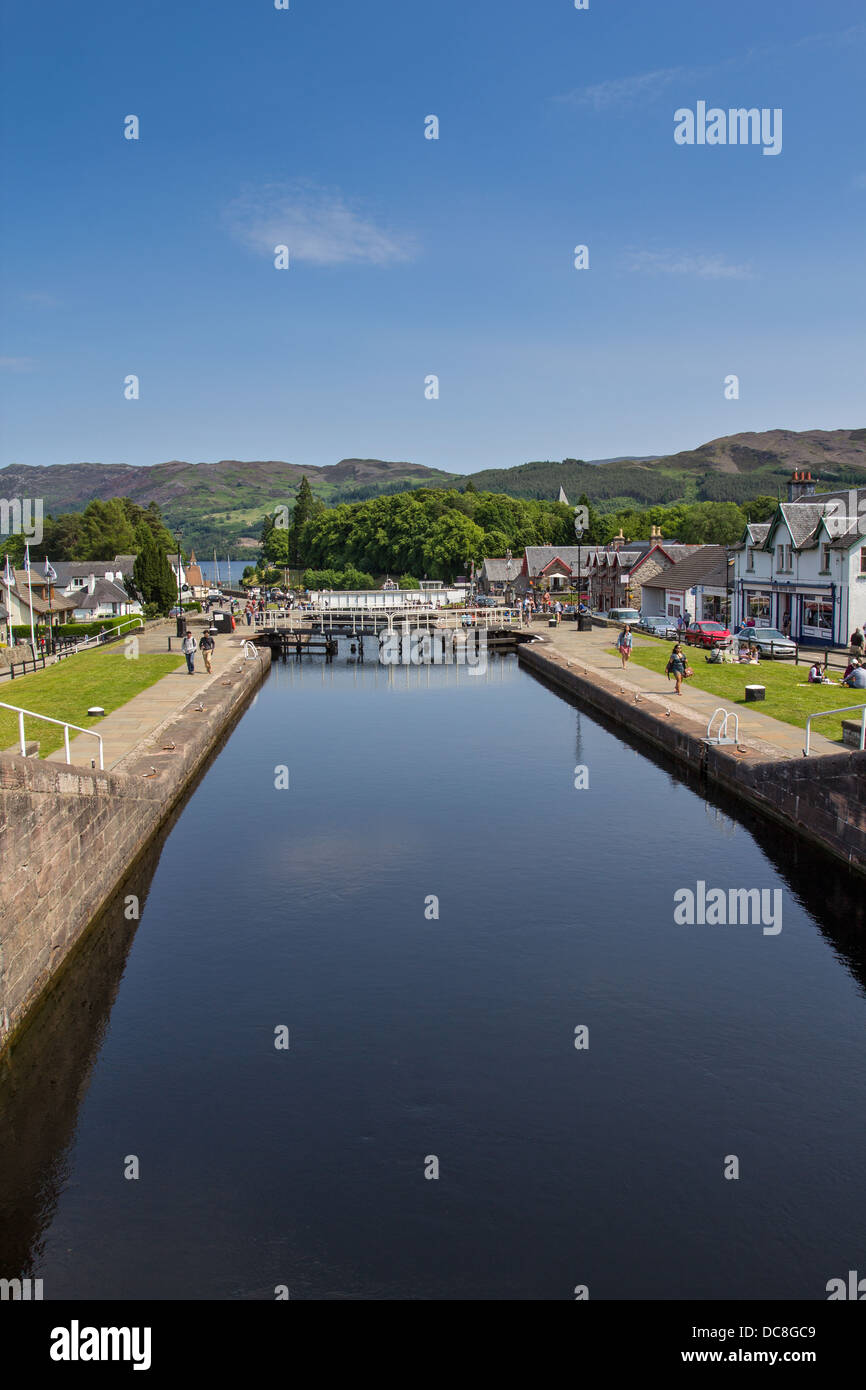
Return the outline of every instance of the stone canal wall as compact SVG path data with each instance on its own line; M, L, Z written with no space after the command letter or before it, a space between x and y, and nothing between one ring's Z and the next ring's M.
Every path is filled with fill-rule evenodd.
M707 744L706 723L662 695L622 694L622 683L565 656L544 642L519 647L518 661L555 686L575 696L696 771L718 783L758 811L822 847L860 873L866 873L866 752L842 752L830 755L791 759L755 739L742 739L737 748Z
M121 762L122 771L102 772L18 756L0 755L0 1050L5 1046L31 1006L59 972L67 956L183 796L201 766L240 713L270 666L270 653L263 650L261 660L234 663L222 680L216 679Z

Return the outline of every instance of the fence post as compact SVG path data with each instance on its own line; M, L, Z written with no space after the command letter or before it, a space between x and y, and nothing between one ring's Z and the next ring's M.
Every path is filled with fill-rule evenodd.
M26 748L24 728L24 715L23 710L19 712L19 740L21 755L26 756Z
M66 757L66 763L70 765L71 759L69 737L69 727L67 723L64 727L64 745Z

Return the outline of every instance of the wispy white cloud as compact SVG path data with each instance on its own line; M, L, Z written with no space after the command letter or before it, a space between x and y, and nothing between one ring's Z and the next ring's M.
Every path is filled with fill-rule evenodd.
M26 303L32 304L38 307L51 308L60 306L61 301L53 295L49 293L40 291L34 291L30 292L22 291L19 295L20 300Z
M2 356L0 359L0 369L16 372L22 372L32 370L35 364L34 358L26 357L20 357Z
M576 89L554 99L559 103L578 106L589 106L598 111L626 107L638 101L651 100L675 84L697 79L711 71L706 69L675 67L666 69L659 69L628 77L609 80Z
M661 252L644 251L629 252L627 259L627 268L632 272L688 276L705 279L727 279L742 280L755 278L750 265L727 262L722 255L690 254L667 251Z
M553 98L556 103L574 106L590 107L597 111L624 108L653 100L675 85L683 86L715 77L726 71L733 71L770 59L777 60L787 54L812 47L853 46L866 42L866 24L861 23L842 30L808 35L793 41L755 47L708 66L680 66L653 70L627 77L611 79L579 88Z
M320 188L312 183L270 184L245 190L224 210L224 221L231 234L252 249L273 256L276 245L288 245L291 260L321 266L360 264L383 266L413 259L416 249L413 237L380 226L356 204L351 203L337 190Z

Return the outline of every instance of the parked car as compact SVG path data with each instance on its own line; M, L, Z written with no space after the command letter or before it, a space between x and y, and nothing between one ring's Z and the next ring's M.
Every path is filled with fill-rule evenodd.
M732 634L723 624L713 621L702 620L690 623L684 632L684 640L687 645L692 645L711 649L717 647L726 647L731 644Z
M642 630L654 636L676 642L678 635L676 622L663 615L641 615L639 625Z
M757 646L761 656L773 658L784 658L793 659L796 654L796 646L793 641L780 630L775 628L760 628L743 626L734 634L738 641L752 643Z
M640 615L638 611L632 608L615 608L608 611L607 616L608 620L621 624L628 624L632 626L637 626L640 621Z

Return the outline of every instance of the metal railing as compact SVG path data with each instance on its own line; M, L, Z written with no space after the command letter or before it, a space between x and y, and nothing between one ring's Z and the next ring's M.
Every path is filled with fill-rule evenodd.
M103 747L103 741L102 736L91 729L82 728L66 721L60 720L2 702L0 702L0 707L18 714L19 738L19 743L21 755L26 757L26 743L24 727L24 717L39 719L63 727L64 731L64 746L67 764L71 763L69 730L73 728L76 732L85 734L97 739L99 751L99 769L104 770Z
M244 640L242 647L243 655L245 660L257 659L261 662L262 658L261 653L257 646L251 640Z
M78 640L67 646L58 655L64 656L74 654L91 646L103 645L108 641L118 636L124 629L132 624L136 624L140 629L144 629L145 625L144 620L138 616L134 616L117 625L107 629L103 632Z
M811 722L815 719L830 715L835 715L853 711L861 712L861 723L859 749L863 752L866 747L866 705L854 705L852 706L817 711L808 716L806 726L806 745L803 751L804 755L808 755L810 751Z
M718 707L712 714L708 723L706 737L708 742L720 745L739 744L739 732L738 713L734 711L729 711L722 707ZM719 727L718 735L713 735L711 731L717 716L722 716ZM730 720L733 720L733 736L728 736L728 725Z

